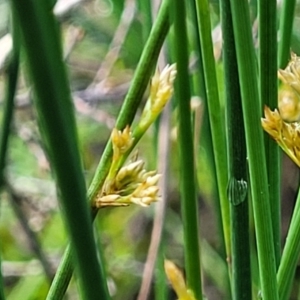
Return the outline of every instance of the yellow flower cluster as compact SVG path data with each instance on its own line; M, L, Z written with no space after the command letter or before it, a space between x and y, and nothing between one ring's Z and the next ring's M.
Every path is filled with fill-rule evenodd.
M167 65L163 70L161 73L157 70L151 81L150 93L151 105L152 109L156 111L161 111L162 107L164 107L167 101L169 100L173 93L173 83L176 77L177 69L176 71L176 66L177 65L173 64L171 66Z
M176 64L171 64L173 65L168 65L164 68L162 72L157 69L151 81L149 98L146 104L141 117L138 127L143 128L148 128L153 122L162 110L168 101L171 97L174 91L173 85L176 77L177 72L176 68Z
M298 122L300 114L300 103L299 99L300 93L300 59L296 54L292 53L291 56L291 60L285 70L278 70L278 76L286 86L279 94L279 113L277 109L271 111L267 106L264 109L265 118L262 118L261 122L264 129L279 145L288 156L300 167L300 123Z
M280 70L278 71L278 75L279 79L290 86L300 95L300 59L295 53L291 53L291 60L285 70Z
M298 122L288 123L283 121L277 109L272 112L267 106L264 110L265 118L261 119L263 129L279 144L279 145L294 162L300 167L300 123Z
M105 183L101 192L96 198L94 204L98 208L108 206L126 206L133 203L143 206L149 206L153 202L157 201L161 198L158 195L159 189L157 185L160 175L153 171L147 172L144 168L144 163L141 159L130 163L119 170L115 178Z
M111 135L111 139L112 141L114 154L117 158L118 157L126 152L131 146L133 142L132 134L131 133L129 125L128 127L127 125L123 131L117 130L118 129L114 128Z
M281 117L286 121L291 122L300 121L300 58L295 54L291 52L291 60L285 70L279 70L278 75L279 79L284 83L279 93L279 97L278 106L280 113Z
M155 120L173 94L173 84L176 74L176 64L165 67L161 73L157 70L151 81L150 95L146 104L139 122L132 133L128 125L122 131L114 128L111 135L113 154L112 162L108 174L102 187L97 194L94 200L93 205L98 208L109 206L126 206L133 203L143 206L147 206L159 199L157 182L161 176L154 171L147 172L144 168L144 161L135 159L127 165L123 166L125 161L139 140L148 128Z
M165 272L172 286L172 287L176 293L178 298L178 300L195 300L195 298L191 290L188 289L185 282L182 272L179 269L173 262L169 260L165 260L164 262L164 266Z
M295 91L289 85L285 84L280 90L279 93L278 98L278 108L282 119L288 122L294 122L300 120L300 101L299 97Z

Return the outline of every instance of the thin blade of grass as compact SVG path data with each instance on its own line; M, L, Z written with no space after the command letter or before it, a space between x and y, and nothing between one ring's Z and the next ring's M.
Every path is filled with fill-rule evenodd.
M43 136L47 144L52 169L55 175L65 219L74 248L74 256L83 293L85 299L106 299L106 279L102 276L93 236L91 219L86 198L85 183L81 166L76 134L75 120L70 92L65 67L63 63L59 32L59 28L52 11L50 2L29 0L27 1L12 1L19 22L28 61L27 65L33 82L35 94L37 110Z
M247 189L246 152L245 133L243 121L242 103L235 46L234 41L232 18L229 0L221 0L221 16L223 39L223 52L224 78L226 95L227 135L227 139L229 172L228 197L230 202L231 216L232 259L232 289L233 299L246 300L252 300L251 281L250 248L249 225L249 206L247 194Z
M259 264L261 287L263 299L267 299L274 300L278 299L278 294L276 280L276 268L273 239L273 235L267 178L265 151L264 147L263 136L260 119L261 111L258 91L256 67L250 20L249 9L247 1L242 1L230 0L236 49L241 90L246 139L247 151L249 166L252 202L255 225Z
M276 9L276 0L260 0L259 3L259 48L259 86L260 102L265 104L273 110L273 109L277 107L278 90L277 85L277 42ZM269 190L270 207L271 211L275 254L276 268L278 268L281 254L281 227L280 222L281 218L280 187L280 153L279 148L273 140L267 137L265 142L267 163L268 182Z
M178 108L178 126L179 152L181 176L180 180L181 182L180 190L181 194L181 208L183 223L184 239L185 261L186 276L188 288L192 290L197 300L202 300L201 272L200 267L199 233L198 218L198 208L196 194L194 152L191 119L190 98L191 100L189 75L188 70L188 45L186 27L186 20L185 5L184 1L177 0L173 2L174 24L174 60L176 61L178 73L175 86L175 96L177 100Z
M279 36L278 59L278 65L280 69L284 69L286 66L288 62L290 55L291 40L292 34L293 25L296 0L283 0L282 3L283 3L279 20L280 20Z
M212 138L214 157L216 167L216 171L220 205L221 209L223 231L224 233L225 245L227 258L231 256L230 235L229 203L227 199L226 189L228 177L227 174L227 159L225 139L224 122L219 101L218 86L216 77L215 62L213 54L213 49L211 35L211 31L210 16L208 2L205 0L197 0L196 4L198 17L198 26L200 34L202 54L202 61L204 69L204 75L207 94L207 101L210 125Z
M194 72L193 77L193 81L192 88L193 94L200 96L204 108L203 117L201 128L201 143L203 148L206 149L206 153L210 167L213 172L213 181L217 182L216 166L215 161L213 148L212 141L212 137L207 104L206 86L204 76L204 71L202 54L200 36L198 24L196 1L191 0L188 7L190 12L191 19L193 23L195 31L194 35L191 41L190 41L197 57L198 57L197 68L197 72ZM212 189L214 194L212 196L214 200L214 209L216 217L217 226L217 230L220 242L219 250L222 254L225 262L226 260L226 250L223 226L222 225L222 218L220 202L218 198L218 194L217 183L215 183Z

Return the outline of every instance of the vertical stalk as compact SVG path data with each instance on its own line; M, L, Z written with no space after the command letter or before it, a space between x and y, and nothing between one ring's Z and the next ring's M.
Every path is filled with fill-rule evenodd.
M198 57L197 70L193 77L193 84L192 89L194 94L200 96L203 102L204 106L203 118L201 128L201 143L206 150L207 155L211 168L213 171L213 181L217 182L216 167L213 149L211 131L207 106L207 99L205 82L204 75L204 71L202 54L200 36L198 23L196 0L190 0L189 4L191 19L194 25L195 31L195 38L191 42L197 57ZM223 230L222 218L221 209L219 198L220 198L218 191L217 183L214 183L213 192L214 206L216 218L217 226L217 230L220 242L219 251L225 262L227 256L226 252L225 239L226 230Z
M277 90L277 39L276 16L276 0L259 0L259 15L259 86L260 102L265 104L272 109L276 108L278 99ZM280 241L281 239L280 213L281 207L280 198L280 155L279 148L275 142L268 137L265 142L266 150L268 181L269 191L270 207L272 218L272 223L274 244L276 267L277 269L280 261L281 249Z
M184 1L178 0L173 1L174 25L174 58L177 64L178 73L175 88L175 93L178 104L178 120L179 126L178 130L181 179L181 185L182 213L184 236L185 262L187 282L188 288L194 292L196 299L201 300L202 296L200 261L198 215L198 208L196 196L194 152L191 121L190 100L190 86L188 68L188 46L186 26L186 10Z
M71 241L74 247L74 256L84 299L106 299L106 278L102 277L93 236L91 219L88 208L84 178L81 166L76 134L75 118L73 112L73 105L65 68L62 58L62 51L60 41L59 28L51 9L51 3L40 1L30 0L21 2L13 0L12 4L18 18L23 39L24 47L28 60L28 67L34 87L37 111L44 137L48 148L51 165L60 194L60 199Z
M299 188L295 207L294 210L285 244L283 251L281 260L277 274L278 289L279 295L279 300L285 300L289 299L293 281L300 254L300 190Z
M234 38L232 19L230 4L230 0L221 0L221 19L223 38L223 50L224 76L226 95L226 107L227 119L228 149L229 175L228 195L231 209L231 225L232 247L232 289L233 299L240 300L252 300L251 281L250 247L249 226L249 214L247 194L247 184L246 180L247 176L246 165L246 152L245 133L243 121L242 103Z
M268 186L264 145L260 119L261 111L257 83L256 65L251 30L248 2L244 1L230 0L231 5L234 33L236 49L241 90L245 129L251 188L251 192L256 233L256 237L258 254L262 297L265 300L274 300L278 299L278 294L276 282L276 270L271 217Z
M224 123L223 124L224 119L221 113L221 109L219 99L217 79L216 78L215 62L213 54L213 49L211 35L211 29L209 8L207 0L197 0L196 4L197 8L198 22L198 26L200 34L202 55L202 60L204 71L204 76L207 95L207 101L210 125L211 129L213 148L215 163L220 202L225 243L227 257L230 257L231 253L230 246L230 229L229 208L229 204L227 200L226 190L227 182L227 162L225 138Z
M280 69L284 69L287 65L290 54L289 55L291 45L291 41L293 25L296 0L283 0L282 3L283 3L279 20L280 20L279 37L278 60L278 65Z

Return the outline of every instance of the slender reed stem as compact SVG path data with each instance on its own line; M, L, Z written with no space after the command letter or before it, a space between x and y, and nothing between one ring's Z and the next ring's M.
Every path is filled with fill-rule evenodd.
M179 125L178 130L181 179L181 205L184 235L185 262L187 282L188 288L194 292L196 299L201 300L202 296L200 261L199 241L198 218L198 209L196 195L194 152L191 122L190 99L190 86L188 70L188 44L187 39L185 5L184 1L178 0L173 2L174 24L174 58L177 64L178 74L175 87L176 94L176 98L178 102L178 121Z
M280 19L279 37L278 60L278 65L280 69L284 69L286 66L288 62L290 56L289 52L290 52L292 32L293 25L296 0L285 0L281 2L283 3L280 16L279 21Z
M285 300L289 299L293 281L295 274L296 268L298 263L300 251L300 189L299 189L295 207L294 210L288 233L283 251L281 260L277 274L277 278L279 297L280 300Z
M261 286L263 300L274 300L278 299L278 294L276 282L276 268L273 239L273 235L267 178L267 173L265 165L265 155L263 139L263 135L260 123L260 116L261 112L259 98L257 83L256 65L251 30L249 10L247 1L240 1L230 0L231 6L234 32L242 99L242 104L244 117L247 151L249 164L249 168L254 219L255 223Z
M73 112L73 106L65 68L62 57L62 51L60 43L59 28L51 9L51 4L47 2L29 0L27 1L11 1L19 21L28 62L28 68L34 85L38 115L45 140L49 153L50 160L60 194L60 198L71 240L74 246L74 256L82 289L83 299L106 299L106 279L102 276L93 236L92 224L86 197L85 183L81 166L76 134L75 118Z
M277 107L278 96L277 93L277 40L276 13L276 0L259 0L259 15L259 86L260 102L265 104L273 109ZM280 212L281 208L280 203L280 155L279 148L273 140L268 137L265 142L266 150L268 181L269 190L270 208L271 209L273 234L276 265L278 269L281 253L281 247L280 242L281 238L280 234L281 230L280 221Z
M155 300L165 300L170 299L169 293L169 289L166 283L166 276L164 268L165 250L165 241L162 237L162 243L160 244L159 251L156 263L155 274L155 288L154 286L155 292Z
M213 172L213 181L217 183L216 167L214 155L213 150L211 130L209 119L209 115L207 109L207 101L206 88L204 76L204 71L202 54L200 36L198 23L196 0L190 0L189 4L191 19L195 28L195 38L193 38L191 42L195 52L198 58L197 68L197 72L193 75L193 83L192 88L194 94L200 96L203 103L203 108L204 110L203 115L203 119L201 127L201 143L206 151L209 163ZM218 198L218 193L217 184L214 183L213 189L214 193L213 197L214 199L214 208L216 217L217 229L218 234L220 242L219 250L224 260L226 261L226 251L224 233L225 235L222 224L222 220L220 202Z
M207 94L207 101L210 125L211 129L213 148L215 163L221 210L226 252L227 257L230 257L231 253L230 246L230 229L229 208L229 204L227 200L226 189L228 177L227 174L227 161L225 141L224 120L221 113L218 91L218 86L216 77L215 62L213 54L213 49L211 35L211 29L209 8L207 0L197 0L198 27L200 34L202 54L205 82Z
M228 196L230 201L231 213L232 258L232 289L233 299L240 300L252 299L251 282L250 249L248 200L247 197L247 184L246 180L247 176L246 165L246 152L245 133L243 121L242 103L235 46L231 10L229 0L221 0L221 19L223 38L223 52L224 76L226 95L227 128L228 140L229 183L228 188Z
M127 124L131 124L138 107L142 99L143 94L149 81L151 74L156 62L160 49L170 27L169 12L169 0L164 0L155 21L150 35L142 54L129 90L122 107L117 120L116 127L120 129L124 128ZM71 245L68 245L66 249L53 282L47 296L47 300L59 300L63 298L73 273L73 266L71 260L72 251L71 249ZM91 184L88 190L88 200L90 204L101 187L102 187L110 166L112 153L111 143L109 142L106 146ZM93 209L92 213L93 220L97 214L97 210Z

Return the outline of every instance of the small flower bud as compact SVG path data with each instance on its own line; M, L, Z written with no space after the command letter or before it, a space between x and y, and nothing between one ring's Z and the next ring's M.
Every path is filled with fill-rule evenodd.
M126 126L123 131L117 130L118 129L114 128L111 135L112 144L113 144L114 153L118 155L123 154L130 148L133 142L133 139L131 135L130 127L128 126Z

